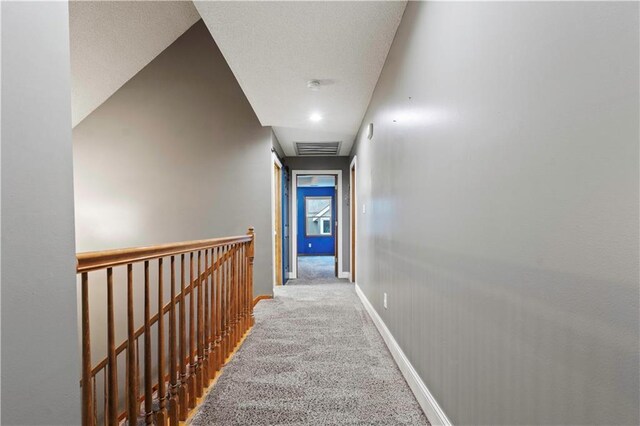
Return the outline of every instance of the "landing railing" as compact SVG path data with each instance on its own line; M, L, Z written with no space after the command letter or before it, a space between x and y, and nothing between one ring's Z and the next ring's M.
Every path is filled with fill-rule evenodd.
M253 323L253 279L254 233L251 227L247 235L128 249L77 254L77 270L81 284L82 370L82 426L134 424L143 416L145 424L178 425L178 421L184 421ZM92 364L92 353L90 318L97 302L106 304L106 324L91 324L106 329L106 358ZM127 339L116 343L116 324L123 321L114 302L114 288L122 293L126 287L126 321ZM138 305L133 293L144 292L143 303L143 325L136 329L134 306ZM126 351L125 374L118 374L118 356ZM106 301L91 294L97 286L106 286ZM127 278L114 283L114 272L123 268ZM140 341L142 339L144 372L140 371ZM169 282L169 300L165 298L166 278ZM134 284L134 277L138 277L143 286ZM164 338L168 326L168 343ZM152 307L152 295L157 298ZM122 391L125 397L118 399Z

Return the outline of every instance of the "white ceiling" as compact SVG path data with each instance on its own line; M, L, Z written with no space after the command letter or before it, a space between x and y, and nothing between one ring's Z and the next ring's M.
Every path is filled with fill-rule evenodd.
M406 1L284 2L220 2L196 1L196 6L245 93L263 126L272 126L287 156L296 156L293 141L317 142L342 142L340 155L348 155L375 86L406 5ZM320 90L315 92L308 89L305 83L313 78L323 82ZM311 122L308 117L313 113L319 113L324 118L318 122Z
M69 3L70 21L71 62L72 84L72 123L74 127L108 98L196 22L200 17L192 2L188 1L123 1L73 1Z

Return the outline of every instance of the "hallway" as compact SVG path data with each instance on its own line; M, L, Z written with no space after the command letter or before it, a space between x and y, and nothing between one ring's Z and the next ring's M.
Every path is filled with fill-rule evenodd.
M336 281L334 270L334 257L330 256L298 256L298 279L289 281L287 285L298 284L311 284L332 283Z
M227 366L191 424L196 426L216 424L225 425L291 424L333 424L422 425L429 424L375 327L356 294L353 286L344 280L317 280L301 278L275 290L275 299L261 301L254 309L256 324L241 348Z
M0 1L1 49L1 341L0 425L325 425L488 425L621 426L640 424L640 2L398 1L78 1Z

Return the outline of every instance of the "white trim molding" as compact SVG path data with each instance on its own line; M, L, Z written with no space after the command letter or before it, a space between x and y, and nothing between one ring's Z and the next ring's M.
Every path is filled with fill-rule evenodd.
M357 155L354 155L349 167L349 179L350 185L349 189L350 193L349 202L350 229L349 236L350 264L349 281L354 282L353 277L354 275L352 269L357 269L357 247L358 243L357 232L357 224L358 220L354 216L358 214L357 193L357 182L354 187L353 177L351 170L355 168L355 173L357 173ZM354 236L355 238L355 249L352 251ZM353 197L350 196L353 192ZM357 181L357 174L356 176L356 183ZM354 256L356 261L354 263Z
M273 167L271 169L271 219L272 225L271 230L272 264L272 285L275 289L276 285L276 254L275 250L276 216L275 212L276 206L276 202L275 197L276 193L275 184L275 179ZM276 165L280 168L281 178L282 180L283 174L283 165L274 152L272 152L272 166ZM285 277L283 277L283 285L285 280Z
M384 340L399 368L425 414L432 425L445 426L452 426L452 424L404 353L383 321L360 288L356 282L355 286L356 292Z
M292 210L292 214L290 219L291 227L291 261L289 278L293 279L297 279L297 175L337 175L337 192L336 199L338 226L337 244L338 268L338 278L345 278L343 269L342 236L343 223L342 216L342 170L292 170L291 200Z

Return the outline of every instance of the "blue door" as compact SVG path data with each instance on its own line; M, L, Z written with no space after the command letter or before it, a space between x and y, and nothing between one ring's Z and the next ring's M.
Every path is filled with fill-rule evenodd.
M335 222L336 218L335 195L335 187L297 187L297 218L298 224L297 247L298 255L335 256Z

